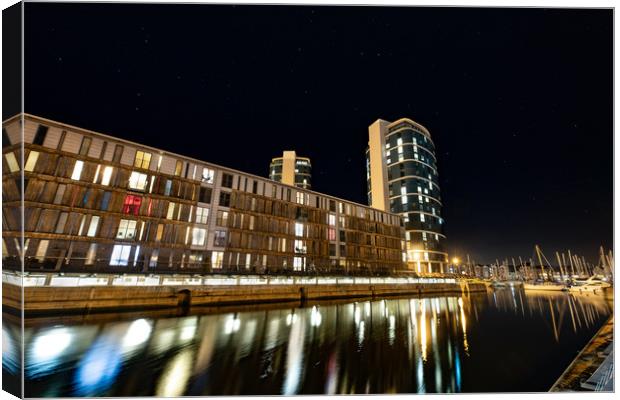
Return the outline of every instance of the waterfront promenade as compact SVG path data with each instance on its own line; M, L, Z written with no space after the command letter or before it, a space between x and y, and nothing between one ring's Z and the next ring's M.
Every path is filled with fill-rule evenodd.
M88 312L94 310L110 310L179 307L206 305L242 304L266 302L284 302L329 299L452 293L459 294L472 291L486 291L486 285L453 278L429 278L395 277L271 276L248 275L244 276L133 275L41 274L22 275L3 271L3 305L18 311L22 308L21 296L23 288L23 308L26 313L69 312Z

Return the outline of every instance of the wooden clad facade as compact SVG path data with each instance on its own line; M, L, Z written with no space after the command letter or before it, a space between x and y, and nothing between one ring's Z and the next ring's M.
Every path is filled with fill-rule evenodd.
M20 269L22 255L26 271L50 270L78 272L189 272L338 273L361 274L389 273L405 268L402 261L404 232L400 217L360 205L135 143L26 114L15 117L3 122L3 261L6 268ZM24 235L22 239L22 206Z

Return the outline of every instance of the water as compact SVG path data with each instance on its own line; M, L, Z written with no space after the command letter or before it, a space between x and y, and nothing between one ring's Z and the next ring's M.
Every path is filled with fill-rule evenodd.
M229 309L197 309L187 316L170 316L144 313L29 319L25 322L25 396L36 397L85 396L154 396L276 394L421 393L547 391L611 313L611 302L600 295L576 295L564 293L526 293L519 290L503 289L467 296L409 298L317 304L302 308L284 305L233 312ZM3 332L3 373L5 378L18 372L18 329L5 314Z

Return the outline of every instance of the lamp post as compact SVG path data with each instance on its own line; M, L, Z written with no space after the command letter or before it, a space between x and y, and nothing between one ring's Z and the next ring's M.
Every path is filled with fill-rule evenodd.
M458 271L458 265L460 261L458 257L453 257L452 259L453 269L457 271L456 273L460 275L460 271Z

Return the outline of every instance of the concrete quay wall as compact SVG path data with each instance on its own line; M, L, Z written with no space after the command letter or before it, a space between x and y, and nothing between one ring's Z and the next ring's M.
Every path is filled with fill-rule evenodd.
M234 304L246 304L276 302L303 302L309 300L437 294L452 294L459 295L465 292L486 291L485 284L459 282L453 283L419 284L380 284L376 285L360 284L290 285L215 286L169 286L115 287L103 286L81 287L23 287L24 300L23 305L25 313L32 314L102 311L125 309L144 309L198 306L212 306ZM22 310L21 296L22 287L4 282L3 287L3 305L15 311Z

